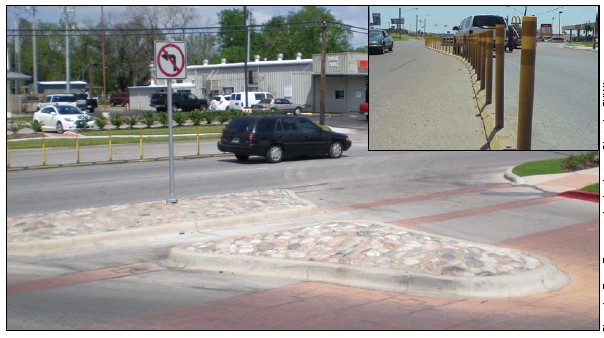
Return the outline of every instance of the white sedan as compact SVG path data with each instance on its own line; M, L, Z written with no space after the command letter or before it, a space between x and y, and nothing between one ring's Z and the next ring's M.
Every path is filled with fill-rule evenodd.
M215 111L225 111L229 109L230 97L230 95L216 95L218 96L214 96L210 104L210 110Z
M94 122L90 116L76 107L68 105L54 105L50 106L47 106L34 113L33 118L37 122L42 124L42 130L49 131L55 131L61 135L66 130L74 130L78 128L77 123L78 120L87 120L88 127L94 127Z

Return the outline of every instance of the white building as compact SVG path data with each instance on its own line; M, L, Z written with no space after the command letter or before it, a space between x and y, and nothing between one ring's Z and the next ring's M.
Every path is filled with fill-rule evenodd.
M248 91L269 91L276 97L283 97L306 106L306 111L319 111L320 89L320 55L316 55L311 59L303 59L300 53L295 60L283 60L281 53L276 60L269 61L263 60L257 55L253 61L247 63L248 83ZM326 64L326 112L358 111L360 102L364 102L366 94L365 88L368 75L367 54L349 53L328 54ZM187 65L187 77L183 80L174 81L172 85L174 91L185 91L193 93L198 97L210 100L214 95L245 91L245 66L244 62L230 63L223 59L220 64L208 64L206 60L202 65ZM149 110L149 100L152 93L166 90L166 80L153 80L150 86L129 87L130 108L137 110ZM154 66L150 65L152 74L155 74Z

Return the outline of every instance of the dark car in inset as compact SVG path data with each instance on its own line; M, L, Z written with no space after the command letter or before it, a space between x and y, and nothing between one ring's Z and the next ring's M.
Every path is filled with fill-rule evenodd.
M245 161L251 156L264 156L269 163L279 163L284 157L308 155L327 155L332 158L340 158L342 153L351 147L351 142L348 136L344 134L324 130L309 119L305 117L281 115L248 115L235 118L223 130L221 138L217 144L219 151L234 153L238 160Z
M369 35L369 52L374 53L376 52L380 54L384 54L386 50L393 52L393 40L391 36L385 30L377 29L371 29Z

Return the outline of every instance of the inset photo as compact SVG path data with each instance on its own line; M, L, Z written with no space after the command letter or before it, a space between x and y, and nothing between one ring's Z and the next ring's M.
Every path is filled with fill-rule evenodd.
M598 96L599 15L598 6L369 6L369 55L370 70L369 87L369 150L594 150L598 148Z

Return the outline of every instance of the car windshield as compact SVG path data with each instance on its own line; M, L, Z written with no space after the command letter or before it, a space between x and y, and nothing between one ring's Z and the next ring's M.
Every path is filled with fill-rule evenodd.
M474 16L473 26L478 27L494 27L498 24L502 24L506 25L505 21L502 17L498 16L476 16L475 18Z
M74 102L76 101L76 97L75 96L67 95L65 96L58 96L56 100L58 102Z
M82 111L79 109L75 107L71 106L58 106L57 109L59 114L62 115L78 115L82 114Z
M370 37L382 37L382 33L379 31L370 31Z

